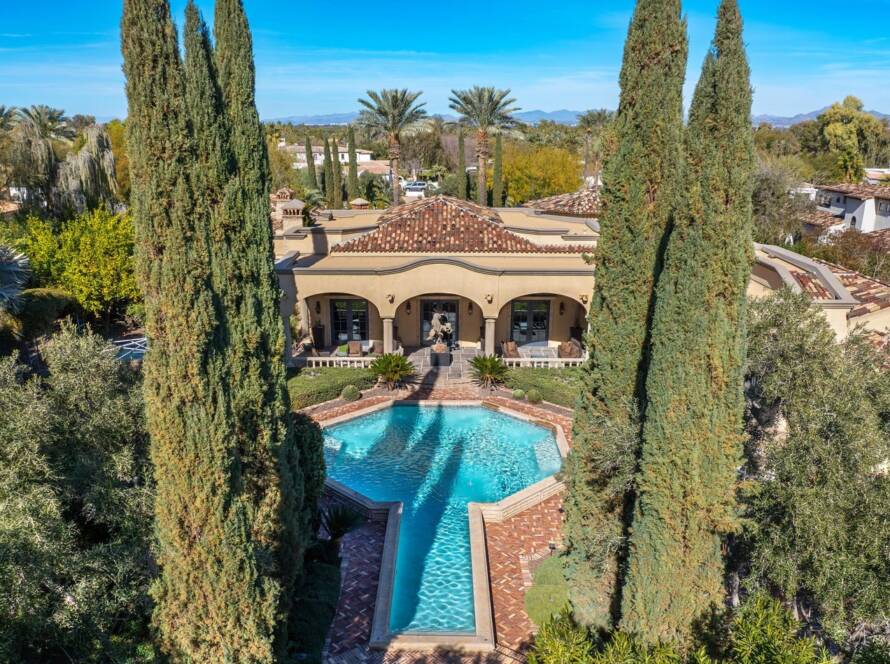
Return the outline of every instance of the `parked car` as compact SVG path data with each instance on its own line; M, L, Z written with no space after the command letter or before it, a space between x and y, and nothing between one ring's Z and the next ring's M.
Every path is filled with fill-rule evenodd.
M421 198L425 197L428 187L427 183L422 181L414 181L406 184L404 188L404 193L406 197L410 197Z

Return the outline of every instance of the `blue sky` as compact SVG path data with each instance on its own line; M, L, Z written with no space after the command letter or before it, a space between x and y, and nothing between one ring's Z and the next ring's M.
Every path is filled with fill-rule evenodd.
M355 101L367 88L404 87L423 90L430 112L446 112L449 89L477 84L511 88L523 110L546 110L615 107L623 41L634 3L630 0L502 0L407 3L329 2L290 0L245 0L255 39L259 109L263 118L351 111L357 107ZM787 115L817 109L850 93L862 98L868 108L890 112L890 0L855 0L839 5L836 0L741 0L755 92L754 112ZM122 0L8 0L4 5L0 34L0 105L43 103L103 118L126 115L118 31ZM688 18L691 48L686 90L691 91L713 30L717 0L687 0L683 5ZM174 14L180 22L186 0L172 0ZM206 16L212 17L212 0L198 0Z

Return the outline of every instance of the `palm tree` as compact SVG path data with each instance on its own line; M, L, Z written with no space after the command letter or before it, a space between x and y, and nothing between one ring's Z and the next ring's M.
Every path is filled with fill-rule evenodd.
M17 115L17 110L13 107L8 107L4 105L0 105L0 136L7 134L13 128Z
M606 109L597 110L589 110L578 117L578 126L584 133L585 152L584 157L584 174L585 178L591 175L591 154L594 141L598 144L593 151L596 155L594 162L595 166L594 174L598 173L601 165L602 131L615 115Z
M516 120L510 115L520 109L512 106L516 100L508 97L510 90L498 90L492 87L475 86L467 90L452 90L449 107L462 115L460 121L476 129L476 153L478 164L477 180L478 184L478 201L481 206L487 203L486 168L489 152L489 135L493 132L515 126Z
M46 203L50 200L50 195L57 164L56 143L71 144L76 135L76 131L64 115L64 111L44 105L35 105L28 108L17 109L16 129L21 132L22 142L28 164L27 169L27 188L39 190L42 201Z
M367 90L367 99L357 100L364 108L359 115L357 122L372 134L387 140L391 175L392 197L393 205L399 205L398 167L401 151L401 137L403 132L411 129L426 116L425 103L416 103L422 92L411 92L406 89L384 89L379 92Z
M22 290L30 275L29 263L27 257L6 246L0 246L0 312L14 311L18 304Z
M63 110L55 109L45 105L34 105L29 108L18 109L18 122L34 137L42 140L59 142L67 144L71 143L76 135L76 131L65 116Z

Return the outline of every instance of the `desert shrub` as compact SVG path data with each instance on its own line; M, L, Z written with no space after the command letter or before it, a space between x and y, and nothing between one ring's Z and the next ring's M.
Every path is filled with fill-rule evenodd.
M530 403L534 404L538 404L543 401L543 397L540 391L536 389L532 389L527 392L527 399Z
M517 400L524 400L526 396L526 392L524 390L520 389L514 389L512 392L512 397Z
M570 612L566 609L542 625L535 639L534 646L528 656L528 664L593 664L591 636L587 629L575 623Z

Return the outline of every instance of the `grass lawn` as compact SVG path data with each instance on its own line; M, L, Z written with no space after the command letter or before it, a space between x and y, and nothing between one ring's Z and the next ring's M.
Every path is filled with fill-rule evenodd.
M560 612L568 603L568 588L564 575L563 557L557 555L546 559L539 564L533 573L534 584L525 594L525 609L531 619L536 625L541 626L552 616Z
M347 385L354 385L360 390L367 390L375 385L376 379L368 369L360 368L332 367L323 368L308 368L292 370L288 373L288 387L293 409L297 410L333 399L337 398Z
M512 390L521 389L527 392L532 389L538 390L545 401L570 408L575 408L577 396L581 389L582 383L581 376L584 369L577 367L557 369L537 368L517 368L511 369L506 380L506 387Z

